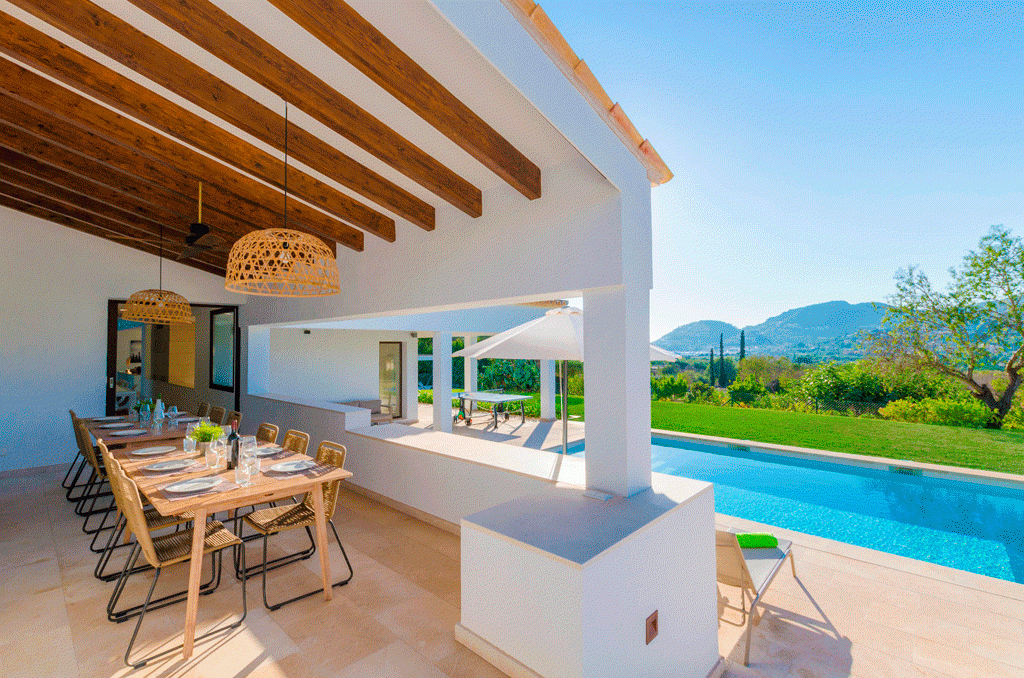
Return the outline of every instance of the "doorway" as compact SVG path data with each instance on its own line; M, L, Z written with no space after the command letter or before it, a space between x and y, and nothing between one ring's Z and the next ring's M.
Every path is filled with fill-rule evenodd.
M403 418L402 405L402 342L380 342L379 375L379 396L383 407L387 408L393 419Z

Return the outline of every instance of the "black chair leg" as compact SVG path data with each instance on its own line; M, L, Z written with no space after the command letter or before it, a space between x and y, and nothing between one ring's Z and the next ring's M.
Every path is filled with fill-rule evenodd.
M138 605L115 612L116 605L124 589L128 577L134 572L144 571L148 566L135 567L134 563L138 555L129 561L133 567L129 567L126 561L126 570L122 571L119 588L115 588L107 607L107 620L117 623L122 623L139 615L144 606ZM210 579L200 587L199 594L203 596L211 594L218 588L221 578L222 558L215 558L212 562L212 570ZM187 589L149 601L149 610L157 610L184 601L187 597L188 590ZM137 548L137 552L141 554L141 550Z
M131 661L130 655L147 609L158 609L149 605L160 569L158 569L145 604L141 606L142 610L126 652L124 658L126 665L133 668L139 668L154 660L173 654L181 650L184 645L179 645L173 648L156 653L136 661ZM214 628L199 636L195 637L195 641L203 640L213 635L237 628L243 623L247 615L247 603L246 580L244 576L245 566L245 555L243 551L241 558L243 577L241 581L242 613L237 621L219 628ZM222 567L223 549L212 556L218 561L217 568L219 571Z
M79 452L69 465L68 470L62 482L62 487L69 492L74 485L86 461L83 455ZM76 468L78 468L78 474L75 475L74 479L68 482Z
M302 551L278 557L269 562L268 572L295 562L308 559L315 553L317 548L315 540L309 527L305 528L310 543L310 547ZM262 537L259 533L255 533L246 537L241 537L240 528L234 532L245 543ZM258 571L262 571L262 564L258 564L250 567L250 571L246 574L251 575ZM240 580L241 574L238 567L236 555L236 566L235 577Z
M322 587L289 599L282 602L271 605L268 601L266 588L268 567L267 569L267 555L269 535L264 535L263 546L262 589L264 606L269 610L274 611L286 605L311 596L322 591ZM330 526L340 549L349 571L348 576L344 579L332 584L332 587L338 587L343 586L350 582L354 573L350 562L334 525L332 521L328 520L327 522Z

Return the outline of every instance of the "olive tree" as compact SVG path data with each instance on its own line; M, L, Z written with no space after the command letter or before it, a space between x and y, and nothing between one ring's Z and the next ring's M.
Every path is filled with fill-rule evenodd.
M914 267L899 271L896 276L896 291L882 320L882 329L873 339L875 352L885 359L907 363L952 377L964 383L974 397L993 411L992 427L1000 427L1004 416L1009 412L1016 392L1021 383L1024 364L1024 244L1003 226L993 226L981 240L977 249L968 253L959 267L950 270L951 279L945 291L935 290L924 272ZM978 372L995 369L1004 371L1006 384L1001 393Z

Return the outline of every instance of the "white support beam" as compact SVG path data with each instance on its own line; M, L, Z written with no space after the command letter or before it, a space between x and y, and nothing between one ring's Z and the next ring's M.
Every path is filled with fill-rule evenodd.
M448 332L436 332L433 337L433 430L450 433L452 429L452 334Z
M651 487L651 422L649 348L649 291L641 287L585 296L584 301L585 322L584 326L586 437L586 487L628 497Z
M476 358L466 358L464 361L464 388L468 391L476 391L478 386L478 362ZM465 347L468 348L477 342L477 334L465 335Z
M541 419L547 421L552 421L556 418L556 361L548 360L541 360L539 365L540 377L540 387Z

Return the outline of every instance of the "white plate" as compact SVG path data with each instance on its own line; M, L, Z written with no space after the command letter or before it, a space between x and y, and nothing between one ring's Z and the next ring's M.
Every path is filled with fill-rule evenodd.
M178 460L168 460L152 464L143 468L147 471L162 472L180 470L184 469L190 466L195 462L191 459L180 459Z
M132 426L133 424L126 422L119 423L112 423L104 425L97 427L103 429L112 429L127 428Z
M143 456L158 455L173 451L178 448L171 446L155 446L153 447L147 447L131 451L131 455Z
M184 416L182 417L176 417L175 420L178 423L188 423L197 422L201 419L199 417L189 416Z
M172 483L163 488L165 491L173 493L189 493L203 491L214 487L223 481L222 477L216 476L208 477L184 480Z
M147 431L143 429L128 429L126 430L116 431L111 434L113 436L133 436L147 433Z
M269 470L279 473L291 473L303 471L312 468L316 465L316 462L310 459L304 460L297 460L279 463L271 466Z
M266 457L273 456L282 452L283 448L275 446L264 446L256 449L255 453L254 453L256 457Z
M94 421L101 422L119 421L125 419L125 415L116 415L114 416L110 416L95 418Z

